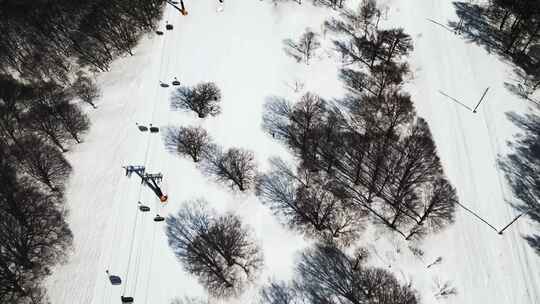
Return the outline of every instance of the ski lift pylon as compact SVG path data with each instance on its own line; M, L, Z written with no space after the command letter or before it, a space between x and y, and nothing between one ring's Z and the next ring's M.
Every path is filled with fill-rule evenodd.
M126 176L131 177L131 174L135 172L136 173L140 176L143 177L145 173L145 167L143 166L133 165L129 165L127 166L123 166L123 167L126 171Z

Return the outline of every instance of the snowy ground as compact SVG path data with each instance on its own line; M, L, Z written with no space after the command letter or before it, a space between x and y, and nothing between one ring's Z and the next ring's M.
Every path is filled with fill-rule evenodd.
M286 150L260 130L261 108L266 96L277 95L294 99L299 95L290 88L295 81L305 82L305 88L328 98L341 96L344 91L336 77L337 61L324 52L308 66L296 63L282 51L282 38L297 38L307 25L319 32L323 20L331 14L330 10L291 3L274 6L267 1L227 1L224 12L216 12L217 0L186 1L189 15L184 17L168 6L164 18L176 27L162 36L150 35L142 40L135 56L120 59L99 80L103 93L97 110L89 112L93 125L83 144L74 147L67 155L75 170L67 190L70 225L75 235L74 250L65 264L56 268L46 284L53 304L83 303L119 303L120 294L134 296L137 303L167 303L176 296L205 294L195 279L185 273L167 245L163 223L152 222L153 214L139 214L136 203L141 200L163 215L175 212L183 201L203 197L219 211L230 210L240 215L255 231L264 250L266 266L262 281L271 276L286 278L290 276L296 252L307 245L300 237L283 229L253 195L235 193L201 175L192 162L166 153L160 135L139 133L134 123L152 123L159 126L202 124L223 147L238 146L254 150L263 170L267 157L275 155L287 156ZM426 18L442 23L456 19L451 1L443 0L385 1L389 8L386 23L403 26L414 39L415 49L410 61L414 77L408 85L419 114L429 122L448 176L457 189L461 201L499 228L511 220L516 213L509 205L514 199L501 171L495 166L499 155L508 152L507 143L518 130L505 116L506 112L526 113L529 105L506 90L503 83L512 77L512 67ZM540 259L521 237L534 229L525 217L501 236L459 208L456 222L452 227L420 244L413 244L426 251L423 259L415 258L404 242L384 233L370 232L364 241L374 252L373 263L393 270L401 280L410 280L420 292L424 303L540 303ZM170 90L159 87L158 80L170 81L175 75L185 84L192 85L202 81L215 81L223 91L223 113L218 117L201 121L191 114L169 111ZM144 164L149 172L162 172L165 177L164 185L170 197L168 205L159 207L152 192L141 186L137 178L126 178L121 166ZM434 298L436 282L452 281L459 294L444 301ZM443 96L440 91L473 107L486 87L491 87L476 115ZM122 286L111 286L105 273L106 269L124 279ZM253 295L252 289L237 303L248 303ZM425 267L440 256L443 262L429 268Z

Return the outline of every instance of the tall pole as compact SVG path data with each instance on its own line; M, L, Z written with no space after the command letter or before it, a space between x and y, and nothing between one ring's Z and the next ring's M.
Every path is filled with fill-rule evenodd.
M509 223L498 232L501 236L505 230L509 227L521 217L526 214L533 210L538 209L538 207L536 208L531 208L523 212L517 216Z
M475 108L474 107L473 113L476 113L476 111L478 107L483 100L487 93L489 89L489 87L487 88L486 89L483 94Z

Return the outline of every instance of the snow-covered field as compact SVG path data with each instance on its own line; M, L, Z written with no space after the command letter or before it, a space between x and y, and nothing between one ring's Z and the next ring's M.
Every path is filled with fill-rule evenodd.
M341 97L344 91L337 77L338 60L323 51L308 66L296 63L282 51L282 39L299 37L307 25L320 33L321 23L333 13L330 9L312 7L309 0L301 6L292 2L275 6L265 0L226 1L224 12L216 12L217 1L206 0L185 1L190 15L182 16L170 6L166 9L162 27L166 20L176 27L162 36L149 35L142 40L135 56L116 60L110 72L100 75L99 82L103 93L96 111L89 111L93 125L83 144L75 146L67 155L74 169L67 191L70 226L75 236L74 248L66 264L56 267L46 285L53 304L90 303L98 304L119 303L122 294L135 297L135 303L169 303L173 297L205 295L194 277L184 272L167 244L163 223L152 222L153 214L138 212L137 202L142 201L163 216L175 212L183 201L203 197L219 211L230 210L238 214L254 229L265 253L265 270L260 282L272 277L285 278L290 277L296 252L307 245L306 241L283 228L253 194L237 194L200 174L192 162L166 152L160 135L138 132L135 123L154 124L158 126L195 124L204 126L216 142L226 147L239 146L255 151L261 169L265 169L267 157L275 155L287 156L287 150L260 130L262 104L267 96L276 95L294 99L300 95L291 89L296 80L305 83L304 91L312 91L326 98ZM457 189L461 202L476 211L497 227L502 227L517 214L509 205L514 199L501 171L496 165L498 157L508 152L507 142L519 131L504 115L510 111L525 113L532 110L527 103L506 90L503 83L512 78L512 66L427 19L443 23L456 19L451 0L390 0L379 3L388 7L386 24L404 27L414 40L415 50L410 59L413 77L407 86L419 114L429 122L448 177ZM420 292L423 303L540 303L540 259L522 237L536 228L524 217L501 236L462 209L458 209L456 224L419 244L408 244L389 233L370 231L363 241L373 252L372 264L392 269L400 279L410 281ZM192 85L202 81L214 81L221 88L223 96L223 114L203 121L188 113L171 112L168 99L173 88L160 88L158 81L171 81L176 75L183 84ZM170 203L160 208L153 193L141 185L137 177L126 178L121 165L146 165L147 172L163 172ZM445 300L434 298L436 282L447 282L456 287L458 294ZM476 114L451 101L441 91L473 108L487 86L490 92ZM121 286L111 286L105 273L107 269L124 280ZM423 260L413 256L407 245L419 246L425 253ZM256 289L247 292L236 303L250 303ZM427 266L441 256L442 262L427 269ZM326 36L324 42L328 51L331 37Z

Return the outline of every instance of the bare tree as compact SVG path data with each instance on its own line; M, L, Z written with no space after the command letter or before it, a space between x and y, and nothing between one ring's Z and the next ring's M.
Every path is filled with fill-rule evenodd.
M249 190L254 183L257 172L257 167L255 161L253 152L239 148L231 148L224 152L218 145L211 145L203 159L202 166L203 171L207 174L213 176L220 182L230 182L232 187L236 187L241 191Z
M343 245L348 245L358 238L363 227L363 219L366 214L357 208L353 208L351 199L347 196L347 192L337 183L322 173L300 168L296 172L280 159L271 159L272 171L260 177L257 187L257 193L262 199L263 203L268 204L275 213L283 217L289 226L309 236L317 238L324 242L331 242Z
M421 237L430 232L437 231L454 222L456 203L458 199L457 196L456 191L446 179L441 176L431 183L427 183L420 189L421 203L415 206L416 210L420 215L420 218L417 224L411 229L407 239L414 237Z
M87 132L90 126L90 122L88 118L80 109L76 104L72 104L66 101L55 105L55 112L65 129L77 143L81 142L80 136L86 132Z
M57 209L63 203L61 197L54 195L46 195L42 193L27 180L17 180L14 169L6 162L1 162L0 167L0 215L0 301L7 303L46 303L46 298L40 284L42 279L49 274L50 267L62 260L72 242L72 235L64 219L64 214Z
M0 138L7 142L12 142L17 141L17 138L21 136L24 131L21 121L21 117L23 116L23 112L27 107L26 105L33 96L33 89L31 86L20 83L8 75L0 75Z
M301 298L298 292L292 287L288 284L282 281L272 281L261 289L259 303L262 304L300 304L305 303Z
M77 97L84 102L90 104L93 108L97 108L94 102L100 95L100 91L95 82L91 78L87 76L82 73L78 73L77 78L71 87Z
M171 106L176 109L189 110L196 112L199 118L204 118L209 115L214 116L218 115L222 111L219 104L221 100L221 93L219 89L214 83L208 82L206 83L201 83L193 87L184 86L177 89L173 94L171 101Z
M284 51L289 55L294 58L299 62L303 60L307 64L309 64L310 59L314 56L315 51L320 47L320 43L318 38L318 34L314 33L311 29L307 28L304 33L297 42L296 42L291 39L285 39L283 42L285 46Z
M187 202L180 210L177 215L167 218L167 234L169 243L178 259L182 262L185 269L198 277L200 282L207 288L208 292L215 296L230 296L239 294L251 282L258 276L262 266L262 254L259 247L253 240L250 232L240 221L238 217L232 214L218 215L211 211L205 209L206 202L200 200L195 202Z
M18 145L13 147L15 157L18 161L17 163L21 171L29 176L42 183L53 191L61 191L66 180L69 176L72 169L70 165L59 151L42 140L37 137L29 135L20 140Z
M350 304L359 303L404 304L414 304L419 302L416 292L408 286L402 286L392 274L385 270L366 266L361 263L361 259L352 258L345 254L335 247L322 245L318 245L314 248L303 253L296 270L298 275L296 281L296 288L302 292L308 303Z
M80 142L80 135L88 130L90 122L84 113L79 109L77 105L70 103L71 97L69 93L58 85L53 83L44 83L39 89L26 114L22 119L26 126L29 130L45 136L63 151L67 151L62 144L71 136L76 142Z
M165 143L169 150L178 153L182 155L186 155L192 158L194 162L198 162L203 154L206 153L211 143L210 137L205 129L200 127L169 127L166 132L165 139Z
M319 144L320 132L320 126L328 110L326 101L313 93L305 93L294 106L289 102L280 98L272 98L266 102L263 117L263 128L274 136L288 144L291 149L300 155L300 158L306 167L311 167L315 157L314 153Z
M187 297L180 298L176 298L172 300L170 304L207 304L209 303L205 301L200 298L189 297L185 296Z

